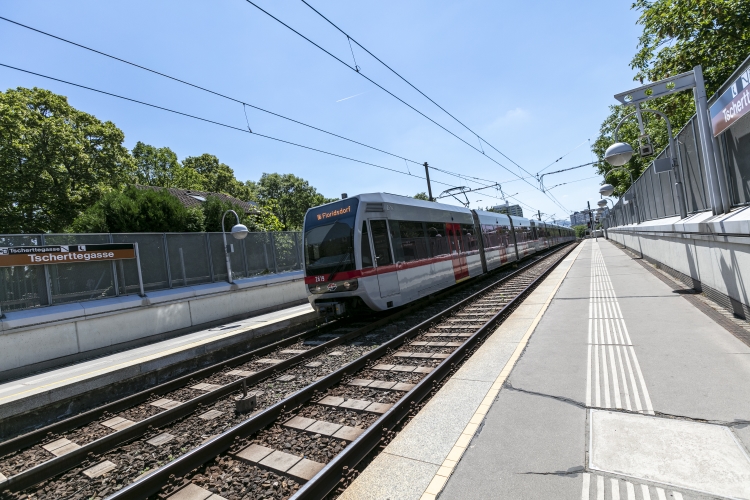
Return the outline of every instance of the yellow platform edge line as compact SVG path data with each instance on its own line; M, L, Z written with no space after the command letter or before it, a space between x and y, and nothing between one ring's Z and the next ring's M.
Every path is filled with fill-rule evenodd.
M583 248L584 244L580 244L567 258L571 258L568 266L560 277L558 282L550 294L539 312L519 342L513 353L486 395L446 458L419 500L434 500L444 487L475 434L496 396L526 347L529 340L565 278Z

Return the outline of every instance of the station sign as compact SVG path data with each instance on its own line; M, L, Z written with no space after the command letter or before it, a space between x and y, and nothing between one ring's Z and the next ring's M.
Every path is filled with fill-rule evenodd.
M119 243L117 244L92 244L29 246L0 247L0 267L74 263L82 263L94 261L105 261L121 259L136 259L135 245L131 243Z
M716 101L711 105L710 110L711 123L714 136L717 136L750 111L750 67L744 71Z

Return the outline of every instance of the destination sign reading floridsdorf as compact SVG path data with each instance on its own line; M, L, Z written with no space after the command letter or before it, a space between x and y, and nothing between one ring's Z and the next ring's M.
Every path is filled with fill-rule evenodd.
M718 135L729 127L741 117L750 112L750 67L744 71L718 99L710 108L710 113L714 137Z
M120 259L135 259L135 249L134 244L91 244L83 245L74 245L30 246L0 247L0 267L51 264L78 263L93 261L102 261Z

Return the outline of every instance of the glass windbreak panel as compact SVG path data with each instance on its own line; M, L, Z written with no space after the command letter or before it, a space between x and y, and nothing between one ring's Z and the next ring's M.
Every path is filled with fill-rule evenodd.
M211 260L213 268L213 277L214 281L223 281L227 280L227 272L226 257L223 234L221 233L208 233L211 252ZM232 245L234 251L229 253L233 280L240 279L245 277L243 256L243 240L237 240L229 234L225 237L227 245Z
M172 284L173 287L188 286L196 284L211 282L211 271L209 259L207 242L205 233L168 233L166 236Z
M28 309L48 305L48 301L45 280L44 265L0 267L0 309L5 312ZM41 235L1 235L0 240L0 247L27 246L36 246L41 245Z
M144 287L145 291L169 288L166 257L164 246L164 235L160 233L120 233L112 235L113 243L138 243ZM117 272L120 294L130 294L139 293L139 288L136 259L122 259L115 262Z
M115 289L112 262L106 261L72 264L59 264L49 265L50 280L52 293L52 303L57 304L110 297L116 294ZM110 242L108 234L51 234L45 236L44 241L46 245L69 244L105 244Z
M369 234L366 221L362 221L361 248L361 252L362 268L369 268L373 267L373 263L371 249L370 247Z
M354 270L356 266L354 254L354 227L358 203L358 198L352 198L308 210L306 215L304 229L305 266L306 276L323 275L333 275L334 273Z
M267 274L275 272L274 260L275 256L270 241L270 233L251 233L243 240L246 257L249 276L255 276Z
M429 258L429 245L427 237L426 226L423 222L402 221L395 222L389 221L394 249L397 261L401 260L407 262Z
M733 124L724 134L724 144L726 152L727 165L727 169L729 173L729 188L731 195L732 203L736 205L750 203L750 115L746 115Z
M296 233L292 232L276 232L271 234L274 244L274 248L277 265L277 272L287 272L301 269L300 263L298 258L299 254L297 247L297 242Z

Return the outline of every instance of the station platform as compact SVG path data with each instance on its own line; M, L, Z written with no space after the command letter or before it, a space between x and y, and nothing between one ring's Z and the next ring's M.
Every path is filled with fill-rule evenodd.
M341 500L382 499L507 499L686 500L702 498L750 498L750 345L711 312L665 282L659 274L601 237L581 243L506 320L344 492Z
M303 304L206 329L174 338L104 356L0 384L0 440L35 427L34 421L48 419L51 413L60 418L83 411L104 401L111 401L122 395L133 393L208 365L237 355L239 347L250 348L256 343L273 341L277 335L311 325L317 318L317 314L309 304Z

